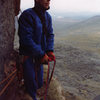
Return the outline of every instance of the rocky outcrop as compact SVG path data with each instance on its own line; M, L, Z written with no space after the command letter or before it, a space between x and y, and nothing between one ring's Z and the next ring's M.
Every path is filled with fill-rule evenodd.
M11 60L10 64L12 63L13 66L13 63L11 59L12 59L12 55L13 57L14 58L15 58L13 54L13 45L15 30L15 15L17 15L19 11L17 10L19 9L15 8L19 6L16 4L20 3L19 1L21 0L0 0L0 83L4 78L5 76L6 78L7 73L5 72L8 72L9 66L9 61ZM3 85L0 85L0 92L1 90L1 89ZM6 65L6 69L5 71L5 67ZM2 99L3 100L3 97ZM1 98L0 99L1 100Z
M4 66L3 68L5 60L9 59L11 53L13 49L14 32L14 19L15 15L14 10L14 0L0 0L0 79L1 81L2 77L4 70L3 72Z

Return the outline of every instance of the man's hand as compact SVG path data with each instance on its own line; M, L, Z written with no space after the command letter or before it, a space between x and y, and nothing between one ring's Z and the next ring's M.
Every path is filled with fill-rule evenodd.
M49 60L49 58L47 54L45 54L41 59L41 61L40 59L41 64L47 64Z
M49 60L52 60L50 61L55 60L55 56L53 52L48 52L47 54L49 58Z

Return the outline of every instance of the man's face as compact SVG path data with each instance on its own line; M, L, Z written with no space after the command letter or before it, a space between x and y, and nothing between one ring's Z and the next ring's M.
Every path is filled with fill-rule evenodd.
M48 9L50 4L50 0L35 0L46 9Z

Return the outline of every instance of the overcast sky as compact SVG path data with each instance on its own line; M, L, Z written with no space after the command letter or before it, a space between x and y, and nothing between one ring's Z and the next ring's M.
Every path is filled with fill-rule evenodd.
M51 11L62 12L98 12L99 14L100 10L100 0L51 0L51 5L50 3ZM21 8L24 8L25 9L33 6L34 4L34 0L21 0Z

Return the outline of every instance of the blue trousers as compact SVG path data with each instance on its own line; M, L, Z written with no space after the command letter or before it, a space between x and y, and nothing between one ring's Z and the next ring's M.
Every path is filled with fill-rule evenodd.
M29 58L24 62L23 67L24 73L23 71L24 76L24 80L26 89L29 94L33 99L33 100L37 100L36 97L36 93L37 89L41 88L43 84L43 65L37 64L39 63L33 62L33 60L31 56L30 58Z

